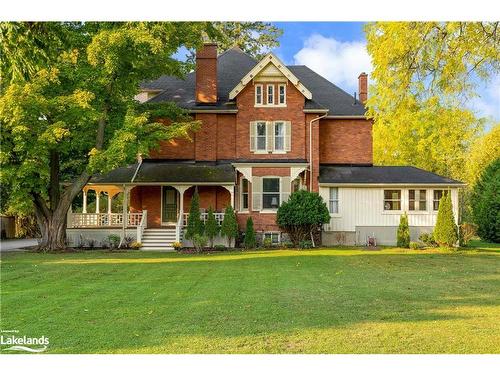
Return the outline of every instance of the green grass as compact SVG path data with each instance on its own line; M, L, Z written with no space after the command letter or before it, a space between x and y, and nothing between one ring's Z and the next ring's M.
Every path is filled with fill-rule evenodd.
M2 255L1 274L1 329L19 329L19 335L46 336L50 339L49 353L500 353L500 248L474 242L472 250L462 251L384 249L380 251L364 251L357 249L325 249L313 251L283 250L197 255L128 252L124 253L92 252L69 254L8 253Z

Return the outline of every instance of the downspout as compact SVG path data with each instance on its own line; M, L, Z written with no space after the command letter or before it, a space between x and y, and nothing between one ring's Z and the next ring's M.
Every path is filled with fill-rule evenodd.
M312 143L313 145L312 138L312 126L313 122L317 121L327 116L329 112L325 113L325 114L311 120L309 126L309 161L310 179L309 183L310 187L310 191L312 191L313 166L312 153Z

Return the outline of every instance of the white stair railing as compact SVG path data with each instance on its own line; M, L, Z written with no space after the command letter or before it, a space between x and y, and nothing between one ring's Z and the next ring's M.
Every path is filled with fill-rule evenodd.
M139 242L139 244L142 240L142 236L144 232L144 230L147 226L147 210L144 210L142 213L141 221L137 227L137 242Z

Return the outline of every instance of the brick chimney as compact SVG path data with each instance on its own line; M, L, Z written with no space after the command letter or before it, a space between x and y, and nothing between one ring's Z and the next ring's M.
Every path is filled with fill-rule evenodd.
M197 103L204 104L215 104L217 101L217 45L213 43L205 43L203 47L196 52L196 87L195 98Z
M368 97L368 75L364 72L363 72L359 75L358 79L359 87L359 99L361 103L365 103Z

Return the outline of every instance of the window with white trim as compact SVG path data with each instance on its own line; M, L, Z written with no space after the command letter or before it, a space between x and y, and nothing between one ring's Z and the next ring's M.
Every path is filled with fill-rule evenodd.
M286 84L280 84L278 87L279 99L278 104L286 104Z
M384 190L384 210L387 211L400 211L401 209L401 190Z
M444 190L433 190L433 209L434 211L438 211L439 207L439 203L444 193Z
M255 104L258 105L262 105L263 103L263 85L260 84L255 86Z
M426 211L427 208L426 191L425 189L417 190L410 189L408 192L409 192L409 211Z
M280 204L280 178L271 178L264 177L262 180L262 209L277 209Z
M267 85L267 104L270 105L274 104L274 85Z
M272 244L275 245L279 244L280 242L280 233L278 232L265 232L264 235L264 240L269 239L270 239Z
M259 151L266 151L267 144L266 139L267 141L266 122L257 122L256 129L256 150Z
M339 191L337 187L331 187L329 190L329 212L332 214L338 214L339 212Z
M249 182L246 178L242 178L241 181L241 192L240 209L243 211L248 211L249 207Z
M274 123L274 151L284 151L285 149L285 123L281 121L277 121L275 122Z

